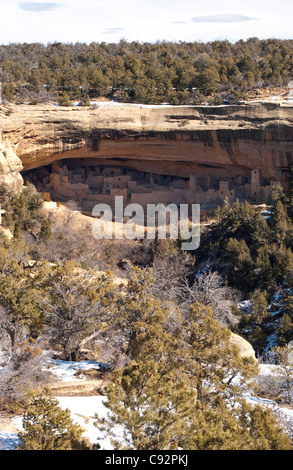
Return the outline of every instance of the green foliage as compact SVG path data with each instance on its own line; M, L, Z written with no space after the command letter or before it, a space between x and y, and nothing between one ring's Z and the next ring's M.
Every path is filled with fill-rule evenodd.
M13 44L0 46L0 66L2 70L3 96L7 101L21 102L28 100L32 103L41 100L60 99L60 104L66 106L70 105L70 100L80 100L84 102L87 96L91 99L103 96L129 102L192 104L202 103L208 96L215 94L236 103L245 96L248 89L276 86L286 86L292 75L292 60L293 54L292 41L270 39L261 41L256 38L251 38L246 41L239 41L234 44L224 41L216 41L205 44L196 42L190 43L160 42L154 44L122 41L118 43L64 44L57 42L45 46L37 43L29 44Z
M250 313L250 314L253 318L253 321L257 324L261 324L265 318L267 318L269 315L268 309L269 305L267 301L267 296L266 292L256 292L250 295L251 306Z
M42 213L43 199L32 184L28 184L23 189L21 193L17 194L9 195L6 199L3 206L6 211L4 223L10 229L17 227L21 230L29 231L34 229L38 223L42 221L44 217Z
M222 404L218 406L200 408L196 406L196 393L180 379L176 378L176 373L162 374L157 363L152 361L139 363L133 362L121 371L117 371L107 390L108 399L105 403L111 413L111 418L101 419L97 416L96 426L112 437L111 441L115 449L124 450L132 449L143 450L291 450L291 440L277 421L271 410L263 408L259 406L251 407L240 401L229 407Z
M192 391L186 388L183 381L176 380L175 374L162 374L158 369L158 364L152 360L148 360L139 363L134 361L121 371L115 372L113 380L107 390L108 401L104 404L111 410L111 419L102 421L102 429L114 437L113 442L116 449L158 450L177 450L188 431L188 420L192 410ZM122 442L115 435L115 428L118 424L125 429ZM186 418L186 424L183 423Z
M49 218L45 218L41 226L40 234L40 238L45 241L47 241L52 235L51 221Z
M231 333L226 327L220 325L213 317L212 309L196 302L191 307L190 312L185 321L183 322L180 334L179 332L181 357L182 365L197 395L196 404L198 408L202 408L207 404L215 406L225 397L236 395L243 384L257 374L257 367L254 359L241 359L238 349L231 345L230 337ZM233 379L237 375L238 379L238 383L233 385Z
M21 449L26 450L87 450L88 446L82 437L82 430L79 425L73 424L69 409L62 410L56 399L48 389L45 389L43 393L34 396L30 405L23 416L23 431L19 433L19 437L22 442Z
M281 318L278 324L277 330L276 330L278 337L278 343L281 347L289 343L288 342L292 340L293 334L293 324L292 317L286 313L284 313Z
M69 97L67 92L65 91L63 91L60 96L58 102L60 106L63 106L68 107L72 105L72 104Z
M33 274L30 270L26 269L17 261L16 256L26 259L25 252L27 248L23 241L21 245L18 239L14 238L13 242L4 242L0 250L0 280L1 284L0 299L0 304L6 308L15 326L15 336L17 339L18 331L21 327L25 327L30 334L40 332L43 326L43 315L40 308L39 299L41 295L41 284L39 274L37 272Z
M129 327L142 335L135 351L135 359L123 369L115 371L107 390L107 400L104 405L110 409L110 417L102 419L97 416L96 426L112 437L112 443L115 449L174 450L178 449L199 450L240 450L291 449L291 441L271 412L260 407L251 407L241 398L243 387L256 373L255 361L241 358L237 348L231 345L229 330L219 325L213 318L211 309L197 302L190 308L190 314L172 334L166 332L161 317L156 340L155 333L147 335L153 324L152 310L145 305L143 325L139 318ZM162 341L162 330L169 336L169 341ZM152 349L161 353L151 356ZM143 300L141 289L138 299Z
M197 251L197 259L199 264L205 259L217 260L216 269L226 278L229 285L238 289L246 295L256 290L265 291L272 294L281 283L291 287L293 271L292 240L292 222L288 214L288 203L284 202L286 197L282 189L276 187L272 196L273 201L272 208L272 216L268 221L247 202L241 203L237 201L231 205L227 203L217 209L215 213L215 222L202 234L200 247Z

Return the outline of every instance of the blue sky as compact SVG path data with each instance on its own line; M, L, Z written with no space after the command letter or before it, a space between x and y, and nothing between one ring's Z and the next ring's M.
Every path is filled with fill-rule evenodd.
M33 1L29 2L17 0L0 0L1 11L0 44L6 44L16 42L37 42L46 43L55 41L70 42L117 42L122 38L129 41L154 42L158 40L179 41L208 41L226 39L233 42L251 37L268 38L293 39L293 0L247 0L243 1L231 0L83 0Z

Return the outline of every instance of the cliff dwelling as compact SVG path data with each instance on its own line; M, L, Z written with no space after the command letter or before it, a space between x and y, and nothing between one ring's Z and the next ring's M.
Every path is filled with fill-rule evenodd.
M284 187L288 185L293 157L292 147L293 135L293 123L292 108L269 103L242 106L190 107L178 107L144 107L125 105L113 107L107 106L94 109L78 108L34 107L30 106L16 107L11 115L0 114L0 123L3 149L0 172L1 178L12 188L20 190L22 183L20 172L25 181L31 181L47 200L63 202L74 200L86 215L91 215L94 207L98 202L112 206L117 195L124 197L125 204L138 203L144 207L148 204L201 204L201 211L212 211L227 198L232 202L237 199L255 204L269 204L272 187L278 182Z
M247 176L242 174L234 177L201 176L191 175L187 178L161 174L157 174L121 166L102 165L98 165L98 161L83 159L63 159L46 166L23 172L24 181L33 183L38 191L44 194L45 200L64 202L75 200L84 214L91 215L94 206L99 203L107 204L114 208L115 196L123 196L124 205L134 203L139 204L145 208L147 204L162 204L167 205L171 203L179 204L200 204L204 210L213 209L222 203L227 198L232 202L236 200L247 200L253 203L269 203L271 190L276 181L267 182L262 175L260 170L256 169L249 172Z

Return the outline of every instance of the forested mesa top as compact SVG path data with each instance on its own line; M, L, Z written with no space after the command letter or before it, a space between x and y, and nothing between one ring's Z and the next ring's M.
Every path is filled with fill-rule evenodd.
M200 104L208 98L211 104L219 104L226 100L233 103L253 96L253 90L280 87L287 89L287 85L293 76L293 40L287 40L250 38L246 41L240 40L234 44L227 41L216 41L207 43L167 42L145 43L120 41L116 43L65 44L58 42L45 45L38 43L11 44L0 46L0 79L4 101L29 102L33 104L44 101L60 99L63 104L68 104L67 100L79 100L85 104L96 97L105 97L125 102L156 104L167 102L171 104Z

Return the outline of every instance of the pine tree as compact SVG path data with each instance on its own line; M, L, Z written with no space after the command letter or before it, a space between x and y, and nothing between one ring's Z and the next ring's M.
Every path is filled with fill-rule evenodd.
M210 389L210 393L213 397L212 404L207 401L199 406L197 392L183 374L179 376L176 369L166 371L161 369L159 362L151 361L133 361L124 369L115 371L107 389L107 399L104 403L109 410L108 417L100 418L97 414L95 425L109 436L114 449L123 450L179 450L282 450L291 449L291 439L283 430L270 409L251 406L238 396L233 396L226 402L220 398L215 400L215 395L221 393ZM213 381L214 389L218 384L214 380L212 371L207 377Z
M196 402L199 409L205 406L216 405L220 401L235 396L239 396L240 391L246 382L250 380L257 375L258 368L256 362L253 358L242 358L237 347L231 344L231 333L229 329L221 325L214 319L212 309L196 301L190 308L190 312L184 321L180 330L178 343L180 351L180 363L176 366L183 370L187 380L189 380L192 386L196 391ZM233 380L237 377L237 381Z
M244 292L250 292L254 284L253 262L251 256L250 250L244 239L237 240L236 238L230 238L227 243L223 251L223 264L227 273L228 284Z
M43 222L41 228L40 234L40 238L45 241L46 241L52 236L51 221L49 218L45 218Z
M261 324L269 315L268 309L269 305L267 299L267 295L265 291L263 292L257 291L252 294L250 294L250 298L251 306L250 313L252 317L252 321L253 321L257 324Z
M17 339L19 330L23 327L31 334L38 332L42 329L43 323L43 316L40 307L39 299L41 295L40 290L40 285L38 281L38 274L33 278L31 275L32 273L22 267L15 258L6 261L6 263L2 268L3 272L0 275L1 288L0 295L0 302L6 309L11 317L15 327L15 336Z
M140 360L148 360L152 359L163 362L167 368L170 363L170 357L174 352L175 338L170 336L167 330L171 328L175 316L175 320L180 312L176 309L170 316L170 307L164 307L160 301L152 295L152 289L154 284L154 280L151 269L141 269L135 266L131 272L125 295L121 296L118 306L117 315L118 324L124 335L127 346L127 354L131 359Z
M69 98L68 93L64 90L61 94L58 101L59 105L62 106L68 107L72 105L72 104Z
M60 407L58 401L53 397L52 393L49 389L45 389L43 393L34 396L31 403L23 417L23 431L19 433L19 437L22 443L21 448L24 450L85 450L88 448L85 441L82 437L83 429L78 425L73 423L69 409L64 410Z
M159 369L159 364L151 359L143 362L133 361L121 371L116 371L113 379L107 390L107 400L104 405L110 409L110 418L101 419L97 416L96 426L111 436L115 449L160 450L174 450L179 448L188 430L188 420L194 404L194 393L186 388L183 381L176 380L175 374L164 374ZM119 427L121 436L121 426L124 432L122 439L117 437L117 427Z
M279 347L280 346L285 346L293 337L293 322L290 316L286 313L284 313L279 322L276 331L278 339L277 339Z
M278 199L274 205L272 211L271 220L272 226L276 240L278 244L282 244L286 239L290 230L292 230L290 219L287 213L287 208L285 204L279 199Z

